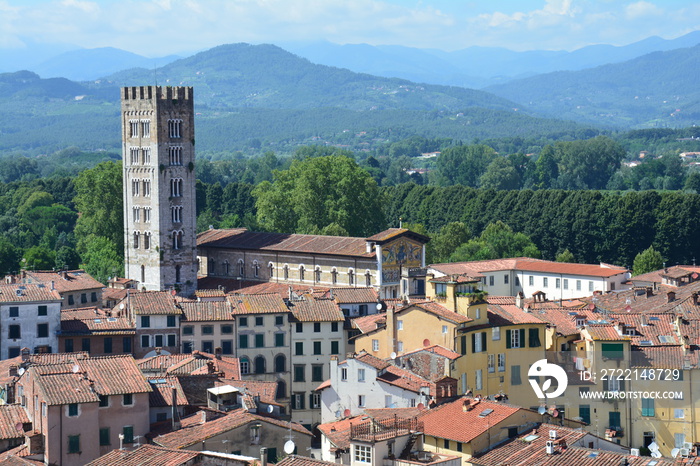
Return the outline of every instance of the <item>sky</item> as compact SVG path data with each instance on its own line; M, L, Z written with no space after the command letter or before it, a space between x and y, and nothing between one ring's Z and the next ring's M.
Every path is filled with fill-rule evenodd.
M81 48L114 47L149 57L192 53L223 44L239 42L285 44L293 42L327 41L340 44L398 45L451 51L474 46L503 47L513 50L572 50L594 44L626 45L651 36L673 39L700 28L700 2L689 0L330 0L0 0L0 50L21 50L33 42L40 44L66 44Z

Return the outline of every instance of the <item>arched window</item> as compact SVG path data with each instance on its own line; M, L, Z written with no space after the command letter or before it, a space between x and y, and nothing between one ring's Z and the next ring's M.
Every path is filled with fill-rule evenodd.
M366 287L371 287L371 273L368 269L365 273L365 277Z
M320 283L321 279L321 269L318 265L315 270L315 283Z
M133 247L136 249L140 248L139 247L139 239L140 235L139 232L134 232L133 235Z
M264 356L261 355L256 357L254 361L254 365L255 373L258 374L264 374L266 371L266 361Z
M215 270L215 262L213 259L209 259L208 262L208 273L210 274L214 274Z
M259 271L260 267L258 262L256 259L253 263L254 277L257 278L259 277Z
M239 268L238 272L238 276L243 277L245 276L245 265L243 260L239 258L238 263L238 268Z
M244 374L249 374L250 372L250 362L248 358L247 357L244 357L240 358L240 365L241 373Z
M337 284L337 277L338 273L335 267L331 270L332 282L332 284L335 285Z
M229 268L230 264L229 264L228 260L225 260L223 264L224 271L224 275L228 276L229 274Z
M150 247L151 232L145 232L144 234L144 238L143 245L144 249L149 249Z
M274 265L271 261L268 265L268 271L270 280L271 279L274 277Z
M145 283L145 265L141 265L141 283Z
M179 265L178 264L175 268L175 281L176 283L180 283L181 281L181 266Z
M354 272L351 268L348 272L348 282L350 286L354 286L355 282Z
M299 268L299 278L301 282L303 282L305 277L305 269L303 265L302 264Z
M287 264L285 264L283 268L284 280L288 280L289 272L289 268Z
M283 380L278 380L277 383L276 399L282 399L286 398L286 382Z
M279 373L287 371L286 370L286 359L285 355L281 354L280 354L275 357L274 366L275 364L275 372Z
M172 235L173 241L173 249L177 250L182 248L183 231L173 231Z

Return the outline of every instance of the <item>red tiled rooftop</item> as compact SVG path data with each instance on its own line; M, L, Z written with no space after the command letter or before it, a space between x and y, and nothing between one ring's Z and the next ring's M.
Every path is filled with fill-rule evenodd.
M185 321L194 322L225 321L233 321L231 303L227 301L209 301L183 302L179 303L183 312Z
M247 295L231 294L227 295L227 300L232 306L232 313L235 315L261 314L278 313L285 313L290 312L280 294L272 293L260 294Z
M612 324L588 324L585 328L590 336L593 340L610 341L628 341L632 339L628 336L620 335Z
M397 311L397 314L414 308L418 308L426 311L440 318L457 324L466 323L472 321L469 317L452 311L438 303L434 302L424 302L420 303L415 303L407 306Z
M170 449L148 444L145 444L134 450L122 450L116 449L86 464L89 466L142 466L146 465L155 466L173 466L185 464L192 464L202 452L174 449Z
M23 424L28 424L31 422L24 408L18 404L11 404L9 405L0 405L0 440L4 440L20 438L24 438L24 430L16 428Z
M437 354L451 360L454 360L462 356L462 355L440 345L433 345L407 352L402 354L402 356L406 356L412 354L420 352L428 352Z
M51 271L30 271L26 272L27 276L27 280L31 280L45 284L49 288L52 282L55 289L60 293L83 290L96 289L104 288L105 286L83 270L72 270L70 271L61 271L57 272Z
M63 336L92 334L111 335L126 335L135 333L135 325L125 317L113 317L103 311L96 308L83 308L79 309L66 309L61 311L61 331Z
M290 302L289 308L296 319L301 322L344 322L344 315L336 302L330 299L315 299L310 296L306 296L303 300Z
M293 234L254 232L242 229L219 230L215 229L205 231L197 235L197 244L199 248L216 248L254 250L321 254L339 256L364 257L374 257L376 253L366 253L366 242L364 238Z
M378 296L377 291L373 288L331 288L327 294L330 297L340 304L352 304L375 303L377 302Z
M487 311L489 322L494 326L499 326L525 324L543 324L542 320L538 318L535 314L526 311L513 304L511 305L501 305L489 304L487 307Z
M521 257L520 258L504 259L436 264L431 264L429 267L447 275L478 273L506 270L520 270L528 272L536 272L558 274L604 277L609 277L625 273L627 269L619 267L590 264L565 263Z
M320 460L302 456L294 455L289 455L282 460L277 463L278 466L337 466L337 463Z
M358 329L363 333L367 333L383 326L386 324L386 313L380 313L376 314L372 314L365 316L355 318L351 320L352 327Z
M127 296L122 302L133 315L178 315L182 314L182 310L178 305L177 300L170 292L164 291L136 291L130 290ZM118 313L120 310L119 305L112 311Z
M0 302L7 303L16 303L40 301L48 301L61 302L61 297L57 290L52 291L49 286L42 284L0 284Z

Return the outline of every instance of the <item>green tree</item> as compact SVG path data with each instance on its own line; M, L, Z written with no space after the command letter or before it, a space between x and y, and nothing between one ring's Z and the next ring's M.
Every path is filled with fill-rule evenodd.
M257 217L260 224L264 229L272 231L317 234L332 224L343 229L351 236L369 236L381 230L384 226L383 204L381 196L375 180L352 159L341 155L309 157L302 160L294 160L288 170L274 172L274 183L263 182L254 189L253 194L256 199Z
M568 263L572 263L575 262L574 254L570 252L568 248L556 255L556 262Z
M541 253L537 247L528 236L523 233L515 232L507 225L500 221L488 225L484 230L478 239L473 239L461 245L450 257L450 262L463 261L484 260L501 258L524 257L541 258Z
M426 247L426 261L429 263L438 263L447 261L455 250L462 244L468 241L471 236L471 232L466 224L462 222L451 222L440 229L438 233L432 236L431 240Z
M478 187L479 179L493 159L497 157L496 153L491 147L480 144L449 147L437 157L436 166L443 185L461 185L474 187Z
M20 259L22 258L22 254L21 250L6 239L0 237L0 274L4 275L6 274L19 272L20 268Z
M97 280L106 284L108 277L123 276L124 272L123 267L123 250L119 246L109 239L103 236L90 235L86 242L86 248L85 252L82 256L84 269Z
M75 204L80 216L77 221L75 229L78 252L82 255L88 248L88 238L94 236L103 237L115 245L116 249L122 252L124 247L123 226L122 171L121 163L108 161L100 163L91 169L82 171L75 180L76 195Z
M519 188L520 184L520 175L509 158L503 157L497 157L489 164L486 170L479 180L480 186L485 189L506 190L514 190Z
M81 258L74 249L67 246L63 246L56 252L55 267L58 269L66 269L71 270L76 269L80 266Z
M633 275L639 275L661 269L663 265L663 259L660 252L657 251L651 246L635 256L633 267Z
M53 268L55 264L55 252L43 246L34 246L25 251L23 259L24 267L31 270L49 270Z
M556 181L559 175L558 166L554 149L552 146L545 146L536 161L535 166L534 173L532 177L532 187L535 189L547 189L552 187Z

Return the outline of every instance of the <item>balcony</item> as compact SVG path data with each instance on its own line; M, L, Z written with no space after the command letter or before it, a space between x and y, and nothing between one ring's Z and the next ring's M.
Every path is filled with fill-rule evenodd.
M363 422L356 424L351 424L350 429L350 439L371 442L383 441L402 436L423 431L423 422L419 421L415 418L407 419L403 419L393 418L395 419L372 420Z
M385 458L383 461L382 466L415 466L419 465L423 466L428 465L455 466L461 466L461 457L449 455L438 454L433 452L423 451L415 452L407 459L395 459Z

